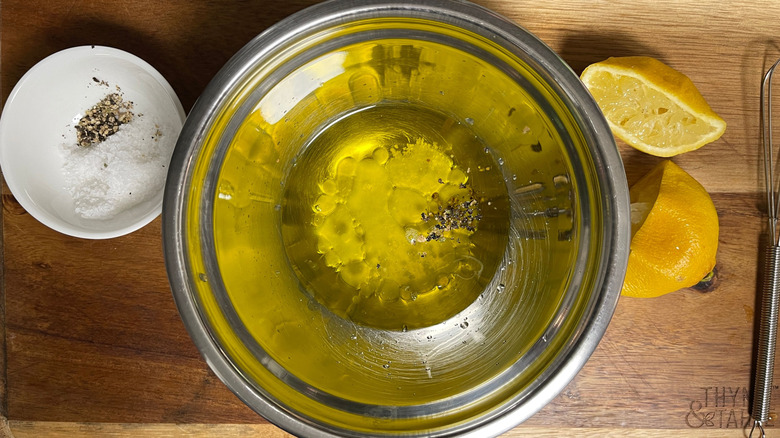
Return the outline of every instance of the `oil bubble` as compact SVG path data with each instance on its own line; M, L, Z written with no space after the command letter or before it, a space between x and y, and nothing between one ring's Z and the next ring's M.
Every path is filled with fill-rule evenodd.
M375 149L373 153L372 154L372 158L376 161L381 165L385 164L388 160L389 158L389 154L388 150L383 147L378 147L380 148Z

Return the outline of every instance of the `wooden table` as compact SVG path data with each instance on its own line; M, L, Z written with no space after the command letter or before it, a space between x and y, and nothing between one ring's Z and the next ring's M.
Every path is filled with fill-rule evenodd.
M762 231L762 180L759 137L759 87L762 73L780 54L780 1L695 1L484 0L480 3L514 20L544 40L579 73L588 64L610 56L653 55L690 76L713 107L729 124L720 141L673 159L709 190L719 213L721 227L717 287L706 293L691 289L650 300L622 298L605 337L580 374L553 402L507 436L743 436L748 412L759 239ZM174 306L163 265L159 219L132 235L100 242L70 238L46 228L24 211L4 186L2 199L3 315L4 341L0 413L6 418L2 433L19 437L48 436L247 436L288 436L243 405L209 370L187 335ZM0 83L3 102L24 72L47 55L71 46L97 44L122 48L147 60L169 80L187 110L225 61L256 34L312 1L127 0L122 2L23 0L5 0L0 7ZM630 183L659 161L620 145ZM780 393L775 385L775 409L780 413Z

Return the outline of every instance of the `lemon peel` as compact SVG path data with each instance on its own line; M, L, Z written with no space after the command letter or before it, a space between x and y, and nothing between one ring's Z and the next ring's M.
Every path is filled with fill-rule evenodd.
M630 192L632 206L641 205L632 216L632 235L627 271L621 295L648 298L659 296L695 285L715 267L719 228L717 212L708 193L695 179L671 161L665 160L658 165L631 187Z

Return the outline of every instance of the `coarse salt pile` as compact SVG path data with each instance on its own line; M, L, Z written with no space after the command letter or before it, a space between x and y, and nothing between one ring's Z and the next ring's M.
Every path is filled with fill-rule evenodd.
M169 162L178 136L179 130L147 115L138 115L129 122L121 126L118 131L99 142L87 147L77 146L75 139L62 144L62 150L64 154L64 173L65 187L73 198L77 214L88 219L109 219L121 212L150 200L161 192L165 182Z

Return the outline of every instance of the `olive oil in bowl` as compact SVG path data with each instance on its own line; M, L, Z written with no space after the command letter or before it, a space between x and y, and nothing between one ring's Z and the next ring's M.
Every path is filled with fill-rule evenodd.
M242 78L209 114L208 128L196 133L200 148L181 164L194 183L180 204L186 211L186 226L181 238L193 292L182 297L194 301L198 317L230 368L241 379L238 388L252 406L269 403L336 434L436 435L437 431L459 432L449 427L481 420L530 395L568 352L570 338L581 335L602 277L595 267L612 244L601 217L610 214L611 196L603 198L596 180L606 174L587 144L592 134L567 99L556 94L560 83L538 72L535 61L500 45L495 38L432 20L380 18L371 13L363 19L318 32L303 32L289 44L264 46L261 62L250 61Z
M307 291L332 312L360 324L389 330L405 330L435 325L461 311L477 298L493 276L503 256L509 223L509 202L505 184L498 164L488 150L469 129L468 122L456 120L446 114L410 104L380 104L348 113L329 124L314 136L287 175L282 210L282 237L292 267Z

